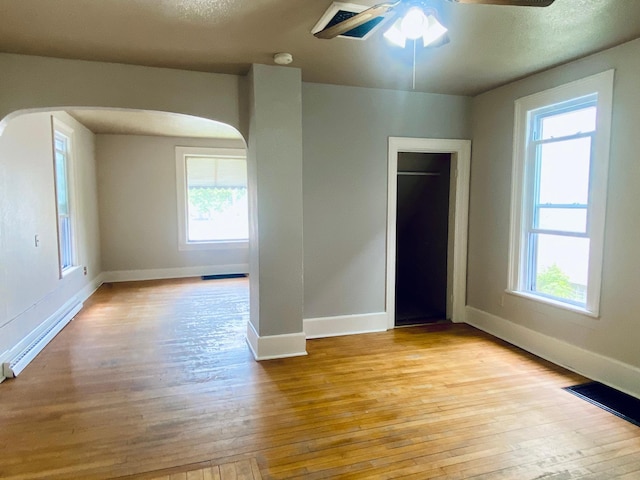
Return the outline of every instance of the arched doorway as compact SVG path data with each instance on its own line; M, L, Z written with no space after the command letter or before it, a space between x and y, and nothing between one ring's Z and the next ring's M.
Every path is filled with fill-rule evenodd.
M60 109L41 109L15 112L2 122L4 127L0 140L2 163L0 167L3 236L0 242L3 268L0 281L2 322L0 329L0 361L9 374L15 374L22 366L14 362L18 357L23 366L77 313L85 299L104 281L155 279L242 271L249 272L248 242L241 248L204 250L196 252L179 252L178 246L175 145L246 150L244 139L235 128L212 120L161 112L81 107ZM70 265L63 265L60 246L62 231L59 213L68 207L74 220L69 244L72 258ZM69 163L64 174L68 192L61 196L60 172L53 158L69 154ZM66 153L56 150L58 132L69 141Z

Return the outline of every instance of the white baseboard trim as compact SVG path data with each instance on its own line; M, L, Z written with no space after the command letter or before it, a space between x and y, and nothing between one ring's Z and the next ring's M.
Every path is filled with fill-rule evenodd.
M4 379L17 376L46 346L77 314L82 308L83 302L91 296L102 284L102 274L100 274L66 302L30 333L8 351L2 354L0 361L2 368L0 372L0 384Z
M472 307L467 306L466 323L519 347L538 356L570 370L634 396L640 399L640 369L631 365L619 361L581 348L550 336L540 333L497 316Z
M180 278L195 277L205 275L234 274L245 273L249 272L249 264L231 264L229 265L203 266L185 267L154 269L133 270L111 271L103 272L103 279L105 283L110 283L130 281L161 280L160 279Z
M298 333L259 337L252 323L248 321L247 326L247 334L246 339L255 359L258 361L307 355L306 348L306 338L303 332Z
M9 352L8 359L2 364L3 368L3 375L8 378L16 377L48 344L77 314L83 307L83 302L78 302L78 298L74 297L55 313L44 322L33 332Z
M388 327L388 316L386 312L373 313L304 319L303 322L303 329L307 339L321 338L348 335L386 331Z
M90 297L100 288L104 282L104 273L100 273L88 284L79 292L77 296L81 299L82 302L86 301Z

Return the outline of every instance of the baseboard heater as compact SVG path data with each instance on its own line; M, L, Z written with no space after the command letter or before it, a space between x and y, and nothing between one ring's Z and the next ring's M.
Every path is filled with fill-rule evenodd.
M46 328L32 341L24 348L22 349L9 360L2 364L2 376L9 378L16 377L44 348L77 314L83 308L83 303L79 302L72 306L62 314Z

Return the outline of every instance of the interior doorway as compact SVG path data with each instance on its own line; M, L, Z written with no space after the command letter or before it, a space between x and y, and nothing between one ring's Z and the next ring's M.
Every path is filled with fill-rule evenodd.
M206 249L185 250L180 248L178 212L181 208L185 215L230 204L234 197L246 197L246 190L239 182L236 168L231 182L216 171L189 176L185 167L184 187L193 189L195 195L184 195L182 205L177 194L177 146L246 150L244 138L234 127L211 120L166 112L79 107L61 109L40 109L16 111L0 122L0 168L8 181L1 195L2 210L8 212L0 220L0 228L3 232L0 255L4 276L0 280L0 311L9 314L0 317L0 379L16 376L78 312L87 298L103 283L190 277L249 272L249 244L234 236L226 245L211 237ZM242 309L248 325L249 299ZM13 208L22 204L32 206L27 209ZM193 245L200 248L204 241Z
M444 317L454 322L465 322L468 213L471 141L467 140L431 139L389 137L388 171L387 250L386 305L388 328L415 323L424 323L425 319L437 319L441 317L444 305ZM413 221L420 217L433 220L446 230L446 234L441 233L438 239L429 238L419 234L409 234L407 241L402 238L402 231L413 216ZM415 268L417 256L428 257L433 252L431 270L439 272L438 287L429 295L424 294L429 273L426 269ZM432 201L440 203L433 208L397 213L400 206L413 203L419 204ZM431 181L431 194L419 188L404 190L402 183L414 185ZM421 300L417 303L425 307L421 313L411 313L416 308L410 304L417 297ZM426 243L436 242L439 247L430 252ZM438 190L438 201L428 197ZM397 285L397 273L406 278ZM401 315L396 323L397 306ZM434 299L430 308L427 300ZM420 180L412 177L426 177ZM398 180L406 175L407 179ZM430 213L423 210L435 210ZM423 227L423 231L432 227ZM448 198L443 200L442 195Z
M398 157L397 187L396 258L396 274L395 285L396 293L395 316L395 326L405 326L436 322L448 319L451 313L447 301L451 287L448 255L450 248L449 224L450 218L450 175L451 153L399 152Z

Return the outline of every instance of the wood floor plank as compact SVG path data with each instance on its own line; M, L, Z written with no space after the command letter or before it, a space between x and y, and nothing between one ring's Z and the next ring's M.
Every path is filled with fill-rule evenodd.
M158 471L125 477L132 480L221 480L221 469L225 471L231 478L237 477L238 479L246 480L261 479L256 459L248 459L229 463L222 465L211 465L201 466L205 463L209 464L211 462L202 462L197 468L194 464L178 466L171 469L164 470L160 474ZM235 471L234 474L229 472Z
M250 459L250 466L252 475L254 480L262 480L262 478L258 464L255 458Z
M209 468L205 470L204 475L204 480L221 480L220 471L219 466L216 465Z
M253 480L253 475L252 468L250 460L239 461L235 462L236 475L238 480Z
M186 474L186 480L204 480L204 469L197 469L199 470L189 471Z
M220 472L221 480L238 480L238 477L235 463L228 463L226 464L220 465Z
M0 448L9 453L0 464L0 479L162 480L289 479L477 478L526 480L536 478L574 479L640 478L640 429L562 390L587 379L529 354L466 325L432 325L364 335L308 340L308 356L255 363L244 341L248 316L248 283L246 279L214 281L183 279L104 285L85 305L83 310L17 378L0 384Z

